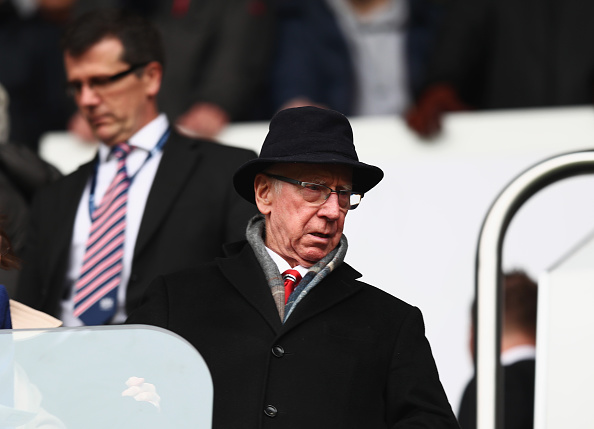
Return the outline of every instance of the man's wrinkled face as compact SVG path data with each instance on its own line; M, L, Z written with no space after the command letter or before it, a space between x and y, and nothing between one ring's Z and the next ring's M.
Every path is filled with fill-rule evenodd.
M161 66L151 63L136 73L130 73L114 81L108 81L109 78L130 69L131 65L121 60L123 53L123 44L117 38L104 38L80 56L74 57L66 53L64 57L67 77L69 84L78 86L79 90L75 92L74 97L81 113L88 122L95 136L107 145L112 145L127 140L154 117L153 102L160 85L160 75L155 75L154 68Z
M336 194L332 193L324 203L318 205L306 201L302 195L302 189L297 185L278 181L263 174L258 174L255 181L256 201L259 209L266 217L266 246L276 252L292 266L299 265L310 267L324 257L338 245L342 235L347 208L340 208ZM336 165L294 164L277 164L266 172L301 181L321 184L336 190L352 189L352 171L349 167Z

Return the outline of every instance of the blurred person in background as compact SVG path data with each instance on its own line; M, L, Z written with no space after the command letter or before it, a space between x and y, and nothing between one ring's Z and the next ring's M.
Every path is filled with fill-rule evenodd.
M428 57L433 48L435 33L440 22L441 6L440 1L428 0L279 0L279 14L278 35L272 69L271 88L274 109L312 105L333 109L348 115L387 115L402 114L424 81Z
M20 267L20 261L15 255L9 239L3 228L2 222L0 224L0 269L7 270L16 269Z
M501 344L501 362L503 366L504 423L504 429L533 429L536 340L537 302L538 287L536 283L525 273L521 271L513 271L503 275L503 320ZM458 419L462 429L476 429L476 376L474 376L465 388L458 413ZM475 329L477 317L476 300L472 306L470 342L470 348L473 359L475 355Z
M33 151L26 146L14 144L8 140L9 130L9 117L7 107L9 103L9 96L0 84L0 219L6 232L12 239L11 249L15 254L20 255L24 247L29 218L30 208L35 192L43 186L60 178L61 174L56 168L43 160ZM6 271L0 270L0 284L4 284L10 294L14 294L18 279L18 270Z
M591 21L594 14L594 2L579 0L556 0L544 1L522 0L451 0L429 69L427 80L413 107L407 112L407 122L411 129L423 137L430 137L439 133L443 115L455 111L591 105L594 100L594 26Z
M159 96L159 104L181 131L189 135L212 138L218 135L229 122L262 119L262 93L268 69L273 40L274 18L274 1L267 0L78 0L76 6L77 13L105 7L123 7L141 14L151 20L161 31L167 59L167 66ZM85 135L84 122L78 122L74 127L79 134Z
M75 108L64 92L65 73L59 43L63 26L68 21L70 8L75 0L37 0L27 15L22 15L13 0L0 0L0 83L4 86L10 97L9 111L11 124L9 138L11 142L26 146L34 152L38 151L40 138L48 131L64 131L67 127L67 123Z
M14 258L8 238L0 225L0 270L9 270L14 268L18 268L18 262ZM9 295L2 283L0 283L0 329L12 329L12 324L9 301ZM2 378L2 368L0 368L0 381Z

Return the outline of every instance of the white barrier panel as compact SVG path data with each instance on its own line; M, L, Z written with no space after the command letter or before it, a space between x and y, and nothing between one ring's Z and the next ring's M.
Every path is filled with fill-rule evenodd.
M346 260L365 275L363 279L421 308L425 317L426 327L445 389L456 412L463 388L473 371L468 345L470 306L474 292L474 267L477 242L481 224L491 203L508 182L525 169L547 157L569 151L592 148L594 144L594 108L575 108L454 114L446 118L443 135L432 141L424 141L413 135L399 117L352 118L356 147L361 160L381 167L385 173L385 179L364 198L360 207L348 215L345 232L350 242ZM586 197L594 190L594 178L586 176L560 182L542 191L523 206L508 229L503 256L504 268L524 268L535 278L592 229L594 217L594 199ZM220 136L221 142L258 151L267 132L267 123L232 125ZM48 146L59 146L49 140L42 143L42 154L51 161L65 160L65 146L58 153Z
M185 428L208 429L212 428L213 387L211 375L202 357L187 341L164 329L139 325L122 325L105 327L59 328L40 330L0 330L0 427L23 429L38 428L55 429L78 428L92 429L141 428L146 429Z
M550 271L542 275L539 281L537 349L536 362L535 427L539 429L555 428L594 428L594 413L592 409L592 386L594 386L594 372L591 367L594 360L594 343L591 339L594 334L594 313L592 309L594 296L594 236L590 236L588 240Z

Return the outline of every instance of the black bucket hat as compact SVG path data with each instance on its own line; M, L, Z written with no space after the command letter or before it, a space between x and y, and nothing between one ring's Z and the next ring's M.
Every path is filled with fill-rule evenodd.
M365 193L375 186L382 180L384 173L380 168L360 162L354 147L352 130L348 119L340 113L332 110L307 106L282 110L271 119L268 133L263 144L259 157L245 163L236 171L233 180L236 191L246 200L255 204L254 187L255 176L271 165L277 163L339 164L353 167L353 190L358 192Z

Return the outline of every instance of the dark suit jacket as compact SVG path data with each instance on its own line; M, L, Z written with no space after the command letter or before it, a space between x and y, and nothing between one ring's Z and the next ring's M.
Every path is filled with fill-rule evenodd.
M256 211L255 207L239 197L232 186L232 176L238 166L255 156L254 152L202 140L190 139L173 132L163 149L163 155L148 197L134 250L130 279L128 284L126 305L128 313L137 306L148 285L157 275L179 270L197 263L209 261L222 254L222 244L244 236L247 221ZM68 266L70 247L76 213L83 190L94 169L94 161L81 166L78 170L39 192L33 204L31 224L24 255L24 263L16 295L17 300L45 312L57 316L60 300L68 291L64 290L64 281Z
M508 366L503 366L504 386L504 429L533 429L534 410L535 360L529 359L520 361ZM466 387L461 401L459 413L459 421L462 429L476 429L476 379L474 376Z
M127 323L151 324L176 332L196 347L209 367L214 382L214 405L213 428L342 428L402 428L406 427L457 428L457 423L441 385L429 345L425 337L422 317L419 310L376 288L356 280L361 275L345 263L341 264L303 299L283 326L262 270L250 246L243 242L228 247L229 256L200 267L158 278L150 288L142 304L129 318ZM263 413L268 405L278 410L273 418Z

